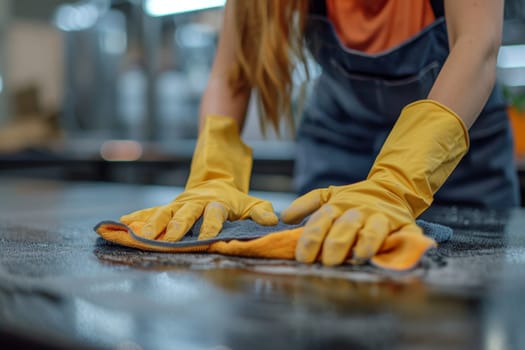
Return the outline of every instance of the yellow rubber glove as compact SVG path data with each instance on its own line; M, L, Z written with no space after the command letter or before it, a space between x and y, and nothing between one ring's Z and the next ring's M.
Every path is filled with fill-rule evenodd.
M200 217L204 215L203 223L199 235L199 239L207 239L215 237L220 231L226 220L240 220L250 218L262 225L274 225L278 223L278 219L270 202L247 195L252 165L252 150L240 140L238 123L233 119L228 117L211 115L206 118L205 126L200 133L192 161L190 173L184 192L173 201L167 205L141 210L121 217L120 221L127 224L137 221L142 221L146 222L140 233L143 238L154 239L163 233L163 239L167 241L179 241Z
M434 194L446 180L466 152L469 146L468 132L461 119L451 110L435 101L429 100L421 100L410 104L404 108L375 161L366 180L354 184L314 190L295 200L282 214L283 221L287 223L296 223L313 213L308 221L298 242L295 255L298 261L309 263L316 261L320 253L323 264L328 265L342 264L350 256L354 263L362 263L373 257L380 249L388 235L399 233L423 233L414 220L432 204Z

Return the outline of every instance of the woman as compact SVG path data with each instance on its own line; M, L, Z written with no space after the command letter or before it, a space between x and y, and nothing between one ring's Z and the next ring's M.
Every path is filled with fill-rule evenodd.
M512 143L504 101L499 90L494 88L496 59L502 32L503 0L456 0L408 2L401 0L287 0L252 1L230 0L226 6L224 23L210 79L201 104L200 123L201 129L185 191L169 205L137 211L120 219L126 223L139 218L147 222L142 233L144 237L153 239L166 229L165 240L178 241L200 216L205 218L198 239L207 239L218 234L224 221L250 218L263 225L275 225L278 220L270 203L247 195L252 161L251 151L239 138L252 88L259 93L264 122L277 127L279 116L290 115L291 73L295 61L305 61L303 42L323 69L306 106L297 137L296 186L302 195L281 214L283 222L296 223L310 215L296 249L296 260L309 263L319 258L326 265L342 264L349 256L357 263L366 261L376 253L387 236L400 232L422 232L414 220L433 203L503 208L519 205L517 178L513 162Z

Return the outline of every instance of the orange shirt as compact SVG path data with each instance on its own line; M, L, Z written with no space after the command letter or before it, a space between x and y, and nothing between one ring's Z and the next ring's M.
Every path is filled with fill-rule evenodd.
M334 26L341 42L347 47L368 53L377 53L393 47L416 34L436 19L429 0L326 0L327 14Z

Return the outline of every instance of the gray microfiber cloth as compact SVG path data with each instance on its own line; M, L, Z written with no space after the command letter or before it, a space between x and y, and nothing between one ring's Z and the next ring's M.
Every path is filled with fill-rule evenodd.
M276 226L262 226L251 220L233 221L226 221L219 235L211 239L205 240L198 240L198 236L202 222L202 216L194 225L188 233L180 240L176 242L171 242L147 239L137 235L128 227L126 227L129 233L137 240L152 245L163 247L182 247L199 245L203 245L218 241L243 240L250 240L258 238L273 232L288 230L302 226L306 220L299 224L293 225L286 224L280 221ZM452 237L453 231L450 227L422 220L415 221L423 230L426 235L439 243L447 241ZM123 224L109 221L103 221L94 228L96 232L100 225L107 224L114 224L124 226Z

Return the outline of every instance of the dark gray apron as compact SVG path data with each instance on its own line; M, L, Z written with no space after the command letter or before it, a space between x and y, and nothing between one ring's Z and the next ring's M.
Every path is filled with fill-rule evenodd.
M314 1L306 28L307 47L321 68L322 73L315 83L298 130L297 139L297 153L294 184L297 192L303 194L313 189L336 185L350 184L365 179L383 143L404 106L414 101L426 98L449 52L445 20L442 15L436 12L436 21L415 36L395 47L379 54L368 54L347 48L340 42L331 23L327 18L323 1ZM513 152L513 141L506 110L506 103L499 88L495 87L481 114L470 130L470 150L440 190L436 193L434 203L441 205L459 205L490 208L506 208L519 205L519 188Z

